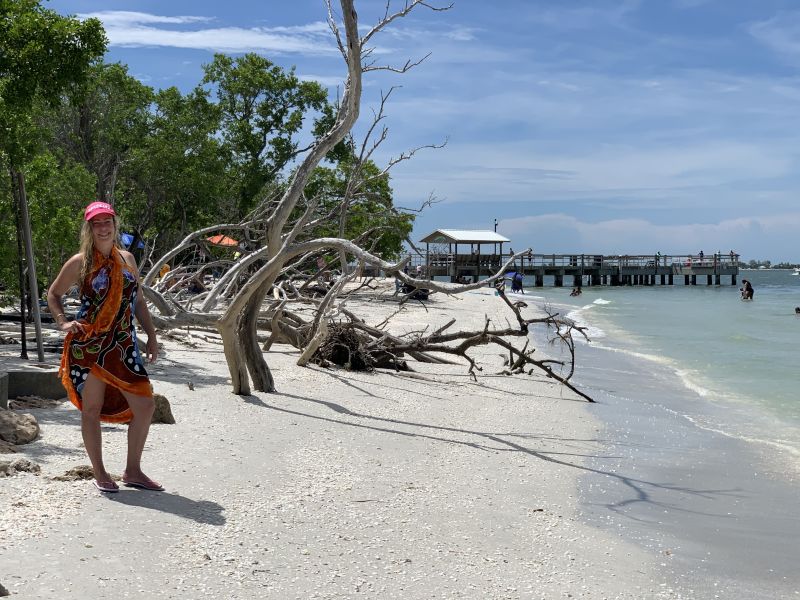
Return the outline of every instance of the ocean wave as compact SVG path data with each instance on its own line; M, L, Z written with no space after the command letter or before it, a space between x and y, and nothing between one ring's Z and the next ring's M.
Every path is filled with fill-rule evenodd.
M587 334L590 340L592 340L606 337L606 332L602 329L592 324L586 320L584 313L592 308L594 304L589 304L582 307L572 310L565 315L566 318L574 322L577 326L585 328ZM576 340L581 341L586 341L580 336L576 336Z
M666 368L675 375L684 387L702 397L707 398L712 394L712 391L704 387L692 378L695 374L693 371L680 369L671 358L666 357L662 355L648 353L627 348L610 346L601 344L593 344L597 348L606 351L622 354L657 364Z
M597 298L591 303L572 310L564 316L572 321L578 326L585 328L587 334L590 340L601 339L607 337L606 331L594 324L590 322L590 320L585 314L597 306L601 306L611 304L611 301L605 300L601 298ZM581 337L575 337L580 342L587 342Z
M693 372L675 368L675 372L679 379L686 388L696 393L702 397L708 397L711 392L710 390L700 385L691 378Z
M669 412L687 420L699 429L751 444L768 447L785 453L789 460L785 463L796 471L800 473L800 447L797 446L797 442L783 439L770 439L749 433L731 431L720 424L706 422L698 416L674 410L667 407L661 407ZM770 455L769 460L774 463L776 459L775 455Z
M638 358L669 367L674 370L676 369L672 361L662 355L651 354L634 350L628 348L616 347L611 346L594 344L594 346L602 350L623 354L633 357Z
M657 364L666 369L661 375L670 379L670 372L682 386L719 410L725 407L726 415L719 419L699 414L690 414L682 410L673 409L663 403L659 403L661 409L686 419L700 429L766 448L772 448L781 453L784 458L783 462L795 472L800 473L800 438L795 439L797 429L780 421L770 422L766 413L760 413L758 405L754 403L752 398L734 393L706 388L697 381L703 376L695 370L679 368L672 359L661 356L624 348L615 347L593 343L593 347L607 352L618 353ZM615 390L615 395L626 398L626 393ZM784 435L773 437L778 431L782 431ZM657 371L651 371L651 375L658 377Z

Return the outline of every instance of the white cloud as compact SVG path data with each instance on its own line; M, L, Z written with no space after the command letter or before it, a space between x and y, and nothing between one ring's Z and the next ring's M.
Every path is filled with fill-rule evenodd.
M317 21L309 24L294 26L280 26L270 27L269 30L276 33L284 33L297 34L301 33L306 34L316 34L326 36L332 35L328 23L324 21Z
M548 214L500 220L498 231L511 238L517 246L532 246L534 251L618 254L623 253L661 252L665 254L695 253L702 249L707 254L734 250L747 258L772 258L776 260L797 260L797 255L790 252L800 223L800 213L795 212L766 217L752 216L709 223L689 222L677 225L662 225L643 219L619 219L590 222L564 214Z
M751 24L748 28L749 33L756 39L773 50L795 60L800 59L800 11L784 11L769 19Z
M78 14L80 19L97 18L103 22L105 26L127 26L139 24L182 24L214 21L214 17L196 16L167 16L131 11L96 11L98 12Z
M103 11L78 15L82 18L96 17L103 22L111 45L129 47L156 46L231 52L261 51L282 54L296 53L314 55L324 55L338 53L326 23L318 22L297 26L265 27L213 27L196 29L160 27L158 25L194 25L212 22L216 18L201 16L168 16L126 11Z
M389 28L383 31L386 36L400 40L409 40L413 42L426 41L430 41L443 38L451 41L462 42L467 42L476 40L476 34L481 30L476 27L471 27L460 25L434 27L430 26L424 27L417 26L413 27L405 26L398 26ZM370 26L360 26L360 29L369 30Z
M430 153L394 174L394 182L405 191L421 196L426 189L436 188L452 202L528 202L561 200L570 202L612 198L652 204L668 199L673 202L692 196L703 196L706 202L725 202L727 191L746 181L778 178L793 172L793 161L779 149L735 141L715 140L707 142L687 142L666 146L643 143L633 146L594 145L590 148L571 148L556 152L543 151L530 142L507 143L494 145L453 142L442 151Z
M315 81L326 87L332 87L341 86L344 84L344 80L343 76L332 76L308 74L298 74L297 78L303 81Z
M796 110L800 84L792 77L745 77L698 70L654 78L637 78L532 68L529 72L492 72L480 87L443 94L408 94L401 89L389 105L390 138L385 151L451 138L445 149L423 155L393 172L393 186L407 205L434 189L449 203L472 203L471 212L484 202L525 203L559 202L577 209L589 201L611 206L641 204L679 211L698 202L742 215L749 203L757 202L766 212L793 201L789 193L798 188L798 164L800 160L800 117ZM431 68L434 79L444 80L442 72Z
M590 29L595 30L599 27L605 26L618 27L622 26L627 15L639 9L640 0L624 0L620 2L614 2L604 5L598 2L589 7L567 7L560 5L555 8L544 8L534 6L527 19L534 23L545 26L555 31L564 31Z
M682 9L689 9L696 8L703 5L708 4L715 0L674 0L673 3L677 8Z
M456 27L444 33L446 38L456 41L471 41L476 39L476 28L468 27Z

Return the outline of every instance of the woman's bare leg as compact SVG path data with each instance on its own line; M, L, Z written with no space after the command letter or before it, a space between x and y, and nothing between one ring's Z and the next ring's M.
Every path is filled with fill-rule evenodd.
M133 414L133 418L128 425L128 447L126 468L123 477L126 481L142 482L150 480L143 472L141 468L141 459L155 407L153 397L145 397L124 393Z
M99 482L112 482L111 478L105 469L102 454L102 437L100 419L100 414L103 406L106 383L89 373L83 388L81 396L82 401L81 420L82 435L85 448L93 469L95 480Z

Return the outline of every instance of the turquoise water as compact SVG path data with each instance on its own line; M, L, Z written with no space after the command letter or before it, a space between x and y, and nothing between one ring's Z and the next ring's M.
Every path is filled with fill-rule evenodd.
M592 347L608 352L602 363L613 369L613 353L622 352L637 359L640 371L632 377L667 377L683 384L690 397L714 406L713 419L705 409L701 426L739 438L769 444L784 451L800 466L800 398L798 370L798 350L800 346L800 316L795 315L794 308L800 305L800 277L784 270L741 271L738 279L748 278L756 289L753 302L741 302L738 286L731 286L727 277L721 286L585 287L580 298L569 297L570 288L525 288L529 297L537 296L589 329ZM581 380L581 351L579 346L577 379Z

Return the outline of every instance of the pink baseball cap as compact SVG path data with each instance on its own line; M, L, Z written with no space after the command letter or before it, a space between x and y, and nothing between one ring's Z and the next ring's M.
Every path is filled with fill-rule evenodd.
M105 202L96 201L88 205L85 210L85 220L89 221L93 218L99 215L107 214L113 216L117 216L112 206Z

